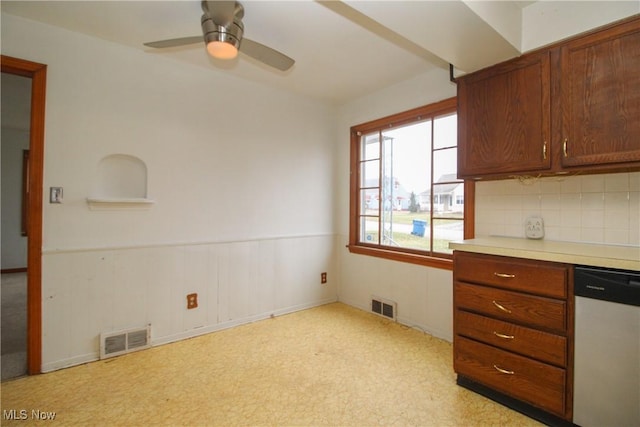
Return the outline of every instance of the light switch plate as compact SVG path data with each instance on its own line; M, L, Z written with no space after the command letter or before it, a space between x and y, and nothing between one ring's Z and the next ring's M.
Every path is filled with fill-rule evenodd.
M525 234L527 238L532 239L542 239L544 236L544 222L542 217L538 216L531 216L526 219L525 224Z
M50 187L50 197L49 202L53 204L58 204L62 203L63 193L63 188L61 187Z

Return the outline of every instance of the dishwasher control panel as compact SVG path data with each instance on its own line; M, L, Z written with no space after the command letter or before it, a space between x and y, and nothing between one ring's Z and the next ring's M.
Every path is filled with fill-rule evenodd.
M574 291L576 296L580 296L631 305L640 306L640 272L634 271L611 269L595 267L580 266L576 266L574 278L575 287Z

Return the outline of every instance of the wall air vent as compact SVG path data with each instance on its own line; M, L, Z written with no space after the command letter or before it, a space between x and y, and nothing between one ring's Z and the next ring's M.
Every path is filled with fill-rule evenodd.
M396 302L384 299L372 295L371 306L371 310L372 312L395 321L396 319L397 306Z
M116 332L106 333L102 333L100 337L100 359L104 359L140 350L150 347L150 325L145 326L147 327L142 328L125 330Z

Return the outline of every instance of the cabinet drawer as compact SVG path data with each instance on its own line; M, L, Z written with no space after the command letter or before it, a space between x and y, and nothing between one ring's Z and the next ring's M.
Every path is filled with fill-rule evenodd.
M564 417L565 409L565 392L566 374L565 370L458 336L454 339L456 348L454 366L456 372L516 398L527 402L537 407Z
M462 308L479 313L529 326L545 328L562 333L566 332L566 302L564 301L530 295L477 285L473 285L456 282L454 286L454 299L456 308Z
M565 265L541 261L535 261L456 251L454 255L454 268L455 280L491 285L503 288L521 291L538 295L559 298L567 298L567 284L568 270Z
M470 338L548 363L562 367L566 367L567 359L567 349L565 337L517 325L463 311L455 310L455 333Z

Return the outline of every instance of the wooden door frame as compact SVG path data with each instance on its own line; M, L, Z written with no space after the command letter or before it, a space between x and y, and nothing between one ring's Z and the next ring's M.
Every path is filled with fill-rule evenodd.
M30 78L32 83L31 89L30 150L28 185L28 225L27 232L28 236L27 257L27 364L28 374L33 375L41 372L42 356L42 292L41 288L42 268L42 224L43 190L44 136L46 81L47 65L1 55L1 72Z

